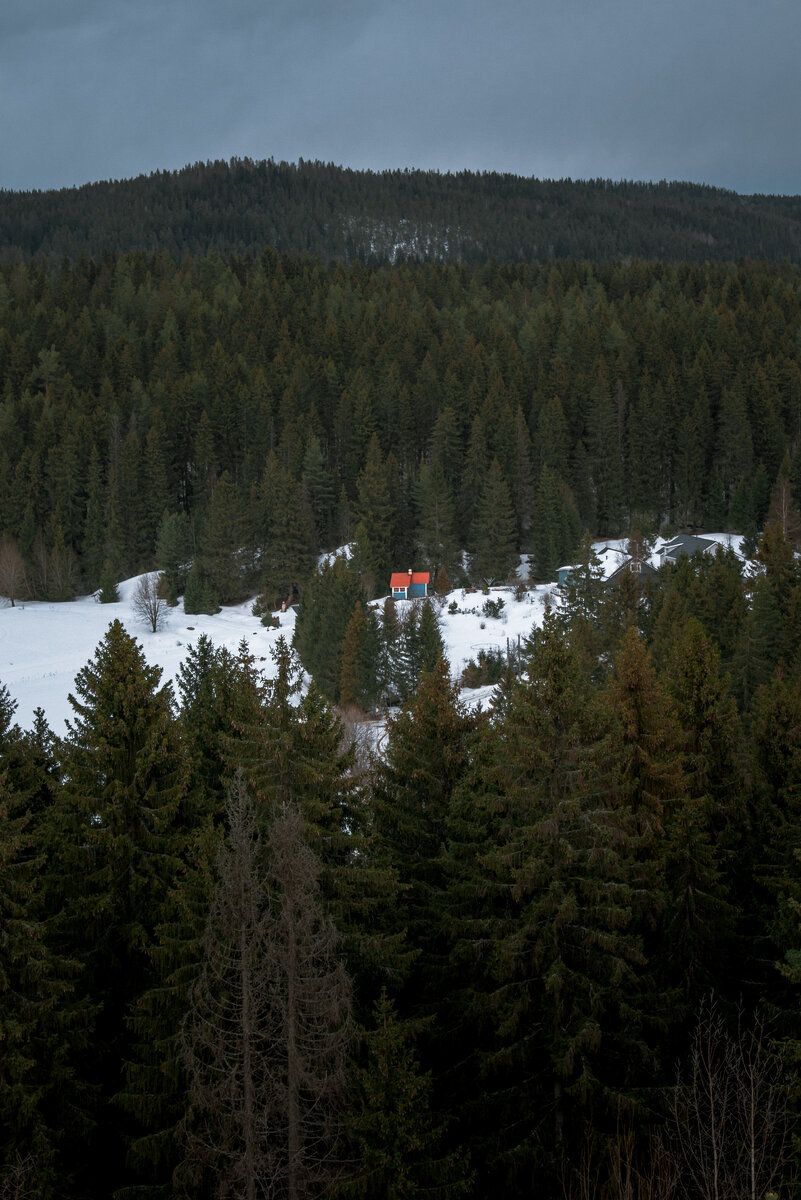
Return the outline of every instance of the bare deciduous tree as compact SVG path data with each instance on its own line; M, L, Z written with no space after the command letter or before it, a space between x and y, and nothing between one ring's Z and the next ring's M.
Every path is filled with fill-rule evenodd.
M163 627L166 622L168 609L168 603L159 585L159 573L151 572L140 577L133 594L132 601L132 609L139 618L150 626L152 632L156 632Z
M40 1184L37 1174L34 1156L30 1154L23 1157L18 1151L14 1160L0 1180L0 1200L34 1200L41 1195Z
M704 1004L696 1029L687 1080L679 1079L673 1107L673 1150L681 1194L691 1200L760 1200L781 1182L789 1160L790 1136L783 1054L770 1037L764 1018L758 1013L749 1027L740 1020L736 1035L729 1034L712 998Z
M203 943L203 960L183 1029L183 1057L189 1078L190 1110L184 1125L188 1166L207 1174L216 1196L306 1198L319 1193L335 1171L339 1109L344 1091L345 1063L351 1030L349 982L336 954L336 932L321 906L316 858L304 839L303 820L294 808L284 807L272 822L262 845L247 790L240 774L232 786L227 810L229 834L217 860L217 876Z

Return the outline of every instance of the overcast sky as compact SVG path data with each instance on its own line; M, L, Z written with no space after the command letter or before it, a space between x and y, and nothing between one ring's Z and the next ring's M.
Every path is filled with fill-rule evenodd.
M495 170L545 178L680 179L751 192L801 193L801 2L795 0L426 0L0 0L0 187L19 189L57 187L133 175L215 158L321 159L356 168L419 168Z

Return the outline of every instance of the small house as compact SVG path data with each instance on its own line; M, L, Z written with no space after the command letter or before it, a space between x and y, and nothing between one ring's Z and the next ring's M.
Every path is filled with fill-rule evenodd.
M391 575L390 586L391 595L393 599L404 599L423 598L428 595L430 582L430 572L413 572L410 568L407 572L396 572Z
M596 552L597 568L597 578L606 586L615 588L624 574L629 573L639 578L656 572L648 559L641 555L634 556L621 548L612 546L606 546ZM575 580L576 565L566 565L557 569L557 580L560 585L570 586Z
M690 534L680 534L662 545L658 552L661 566L666 562L675 563L682 557L691 557L698 552L713 555L719 553L720 545L714 540Z

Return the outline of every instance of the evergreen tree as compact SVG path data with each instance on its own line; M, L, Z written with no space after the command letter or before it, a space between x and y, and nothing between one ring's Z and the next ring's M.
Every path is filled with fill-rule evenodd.
M458 560L453 499L442 467L438 461L429 466L422 465L420 472L417 493L418 517L417 538L423 562L434 572L443 568L453 570Z
M445 648L440 629L437 608L433 602L428 598L423 601L420 609L416 640L417 646L417 652L416 675L421 676L436 669L438 663L443 662L447 672L448 664L445 655Z
M383 581L387 579L392 568L393 548L391 542L391 533L393 521L393 510L387 478L387 468L382 456L377 434L373 434L368 445L365 463L358 479L358 517L363 523L369 539L369 556L365 557L361 565L362 572L370 572L375 582L375 586L383 590Z
M757 690L769 681L778 662L782 647L782 621L772 588L765 576L758 576L751 581L749 603L740 630L733 657L731 669L733 687L743 712L747 712L750 708Z
M487 448L488 436L481 414L477 413L472 423L469 442L460 483L458 512L462 542L467 544L471 539L479 498L487 481L488 469L490 465Z
M306 588L295 628L294 643L301 661L324 694L331 699L337 699L341 682L341 648L345 632L356 602L362 597L359 578L339 556L325 562L311 578Z
M85 1194L106 1195L126 1181L123 1122L109 1104L120 1088L122 1066L133 1051L129 1021L133 1007L154 980L149 954L170 885L178 868L180 807L186 786L185 767L177 742L169 685L159 688L160 668L148 666L139 646L115 620L91 660L78 674L70 701L75 713L63 749L64 787L55 810L50 847L59 846L50 883L51 903L59 906L63 938L81 964L80 993L98 1007L92 1043L84 1061L85 1081L96 1090L95 1127L80 1159Z
M100 585L101 574L109 557L105 519L105 494L103 466L97 446L93 442L87 473L85 514L81 544L82 571L88 587L92 589Z
M396 696L395 681L398 671L398 663L400 631L395 602L391 596L385 599L380 617L377 675L380 695L384 701L390 701Z
M242 599L246 592L248 584L243 567L245 536L245 522L240 499L228 473L224 472L215 485L212 493L208 518L199 537L198 556L203 578L212 597L219 603L234 603Z
M184 597L184 611L187 616L200 613L213 614L219 611L220 606L215 597L208 582L204 578L199 567L196 562L188 572Z
M308 439L304 456L301 482L313 516L317 547L329 547L334 533L335 495L333 476L327 468L320 440L314 433L310 433Z
M536 495L532 533L533 552L537 578L544 580L554 580L558 566L570 564L576 553L581 539L581 523L572 494L560 475L546 464L542 469Z
M69 1141L86 1135L81 1112L86 1099L76 1078L76 1066L85 1047L86 1014L72 996L77 965L55 952L50 942L42 877L44 855L37 818L41 819L42 793L48 789L48 767L40 762L48 735L37 716L38 732L28 737L11 723L15 706L4 686L0 690L0 884L0 1041L4 1050L0 1058L0 1191L15 1195L15 1176L31 1195L47 1197L60 1193L71 1163Z
M120 600L120 595L111 561L107 559L104 563L99 583L99 587L97 598L100 603L118 603Z
M157 530L155 548L155 562L163 577L167 600L170 605L176 605L178 596L185 591L192 558L191 533L189 520L185 513L169 513L165 511L162 515Z
M572 644L580 651L587 674L598 678L603 672L602 655L607 648L604 627L606 588L603 566L595 551L588 533L584 534L576 560L561 591L563 597L560 606L560 613L570 633Z
M738 750L740 739L739 724L726 677L721 674L718 653L696 618L690 618L683 627L678 627L665 678L682 734L687 787L685 802L675 809L670 829L671 845L668 875L671 904L666 930L666 944L677 969L681 971L685 993L693 1004L721 976L722 963L727 962L727 980L737 988L737 970L744 970L732 951L738 904L746 884L742 869L746 844L746 814L743 801Z
M406 995L407 1015L432 1014L445 998L443 981L447 973L448 930L442 919L441 905L445 879L440 859L453 793L466 771L476 719L459 704L457 687L450 682L446 665L441 658L431 670L424 673L416 693L407 700L399 715L389 722L386 756L377 766L373 787L373 804L379 841L378 852L401 884L400 905L389 915L395 932L405 931L414 960Z
M342 671L339 702L343 707L354 706L366 711L374 706L378 692L377 676L379 631L375 616L370 608L365 613L360 602L357 602L351 619L345 631L342 647Z
M474 579L489 582L505 581L513 574L518 564L518 555L516 541L516 524L508 486L502 475L498 460L494 459L487 474L477 507L470 538L472 550L470 569Z
M182 741L191 769L191 784L194 803L202 812L220 815L224 809L225 793L236 766L236 740L244 728L257 723L263 698L263 686L252 659L244 647L235 657L223 647L215 647L207 635L202 634L190 649L178 672L177 683L180 703L179 718Z
M367 1061L354 1069L358 1109L348 1122L359 1158L359 1172L344 1190L344 1194L360 1197L382 1196L389 1200L402 1200L429 1195L433 1189L444 1199L469 1192L471 1182L467 1171L466 1156L457 1152L443 1153L444 1124L431 1110L432 1074L422 1072L409 1036L408 1027L399 1019L386 990L382 990L373 1012L373 1027L365 1034Z
M508 697L473 799L486 814L490 844L479 861L498 897L494 926L497 1020L495 1049L483 1059L499 1103L492 1122L502 1163L521 1187L531 1178L544 1147L575 1162L575 1149L604 1110L615 1110L632 1091L648 1058L645 1006L638 996L642 949L636 930L630 928L633 879L624 851L626 824L616 806L612 729L603 706L583 681L579 658L550 609L530 645L527 676Z
M301 490L289 472L281 466L275 456L271 455L264 472L259 492L256 544L256 556L263 601L269 609L300 594L303 585L313 569L315 544L311 514L303 500Z

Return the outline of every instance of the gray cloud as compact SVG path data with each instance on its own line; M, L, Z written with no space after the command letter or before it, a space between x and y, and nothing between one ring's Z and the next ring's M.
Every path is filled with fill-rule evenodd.
M319 158L361 168L404 167L494 169L549 177L680 178L746 190L801 192L797 136L801 90L797 69L801 15L796 1L666 0L660 5L628 0L498 0L491 10L485 0L233 0L69 0L7 0L0 10L0 185L15 188L59 186L233 155Z

